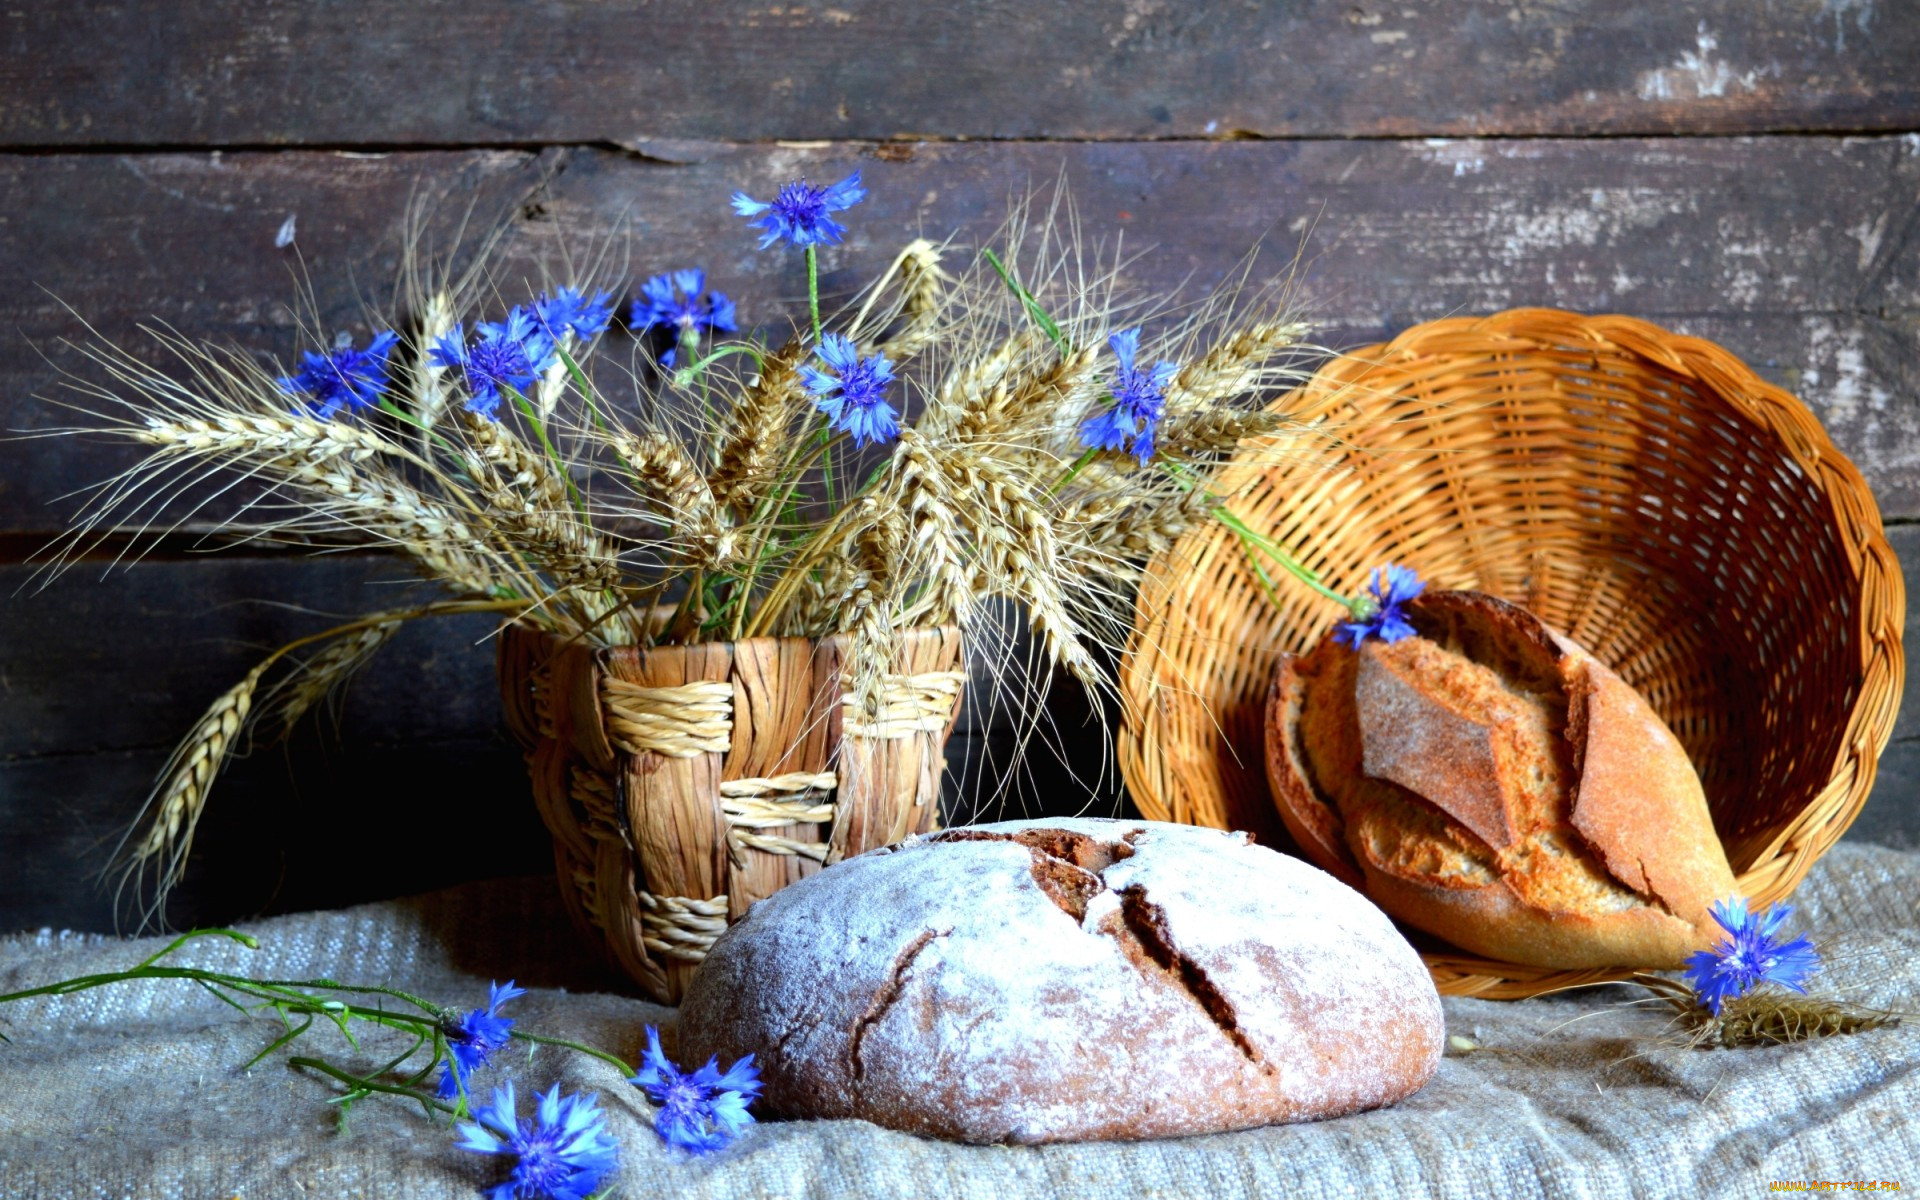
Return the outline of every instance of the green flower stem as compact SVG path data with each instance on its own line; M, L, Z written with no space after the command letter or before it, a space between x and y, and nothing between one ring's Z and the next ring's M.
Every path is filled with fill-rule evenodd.
M382 396L378 403L378 407L385 412L423 432L431 441L445 452L456 453L457 449L451 441L444 436L434 431L430 424L403 409L389 398ZM409 451L399 447L398 451L411 461L422 464L423 460Z
M369 1076L360 1076L313 1057L290 1058L289 1065L318 1071L354 1089L333 1102L345 1103L374 1092L410 1097L434 1110L457 1115L467 1109L463 1080L459 1104L448 1105L410 1085L421 1082L449 1055L441 1024L450 1016L446 1009L414 994L392 987L346 984L328 979L294 980L252 978L199 968L162 965L164 959L198 938L226 938L256 950L259 942L250 935L227 929L190 930L129 970L85 975L0 996L0 1004L40 996L68 995L100 987L139 980L178 979L192 981L234 1008L253 1016L269 1008L283 1021L284 1031L244 1066L249 1068L308 1033L317 1017L331 1021L357 1050L350 1022L357 1019L414 1035L413 1044ZM619 1057L580 1042L513 1029L508 1037L528 1044L554 1046L595 1058L619 1070L625 1079L636 1070ZM395 1072L431 1042L433 1059L403 1085L383 1083L376 1077ZM391 998L420 1010L412 1014L312 995L316 992ZM254 1009L238 1003L234 995L260 1002Z
M758 368L764 369L765 360L758 347L748 343L731 343L720 347L700 358L691 366L675 369L675 382L685 381L690 383L693 377L703 372L713 363L730 355L739 354L747 354L753 357Z
M1211 511L1213 516L1237 534L1253 568L1267 590L1270 599L1278 601L1270 581L1253 552L1257 551L1272 559L1316 593L1343 606L1357 619L1364 618L1372 609L1371 597L1349 597L1328 587L1317 573L1304 565L1287 549L1271 538L1252 529L1223 502L1216 502ZM1176 463L1162 463L1163 469L1184 489L1190 492L1201 486L1184 466Z
M1048 495L1053 496L1066 486L1088 465L1101 453L1098 447L1088 447L1070 466L1063 476L1048 489Z
M589 380L573 357L562 347L556 347L556 351L587 406L590 415L596 426L604 431L610 428L600 410L595 392Z
M530 400L517 389L502 384L502 389L511 397L535 432L546 457L555 471L564 482L576 512L585 520L587 514L584 497L568 472L564 463L551 441L535 407Z
M223 928L207 928L188 931L176 938L165 947L137 965L135 969L147 967L168 956L192 940L208 937L223 937L239 943L249 949L258 949L258 939L239 931ZM0 997L2 1001L11 997Z
M1018 282L991 248L984 248L981 253L1001 279L1019 300L1033 320L1049 337L1062 357L1069 355L1071 351L1069 343L1056 323L1039 303L1035 297Z
M463 1107L449 1104L414 1088L380 1082L371 1078L358 1076L320 1060L306 1057L289 1058L289 1067L315 1070L351 1087L354 1091L345 1096L336 1098L335 1103L350 1103L357 1098L354 1094L384 1093L401 1096L417 1101L430 1113L436 1111L452 1116L461 1114Z
M822 336L818 288L817 246L809 244L805 249L805 258L807 270L809 307L813 345L819 346Z
M523 1032L511 1029L508 1034L511 1039L539 1045L547 1045L571 1050L600 1060L618 1069L624 1077L631 1077L637 1070L614 1055L576 1041Z
M1291 553L1270 538L1256 532L1224 504L1218 504L1212 510L1214 516L1239 536L1244 546L1256 550L1272 559L1316 593L1343 606L1357 617L1364 616L1365 598L1349 597L1328 587L1318 574L1298 561Z

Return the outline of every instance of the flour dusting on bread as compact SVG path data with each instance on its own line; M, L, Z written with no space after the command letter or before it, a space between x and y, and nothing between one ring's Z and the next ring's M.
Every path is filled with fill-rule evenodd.
M774 1108L798 1116L859 1116L898 1128L985 1143L1183 1135L1331 1115L1387 1104L1420 1087L1436 1068L1442 1035L1438 999L1418 958L1379 910L1326 874L1225 833L1171 825L1079 819L1004 823L950 831L849 861L763 901L716 944L683 1006L681 1039L695 1055L757 1053Z

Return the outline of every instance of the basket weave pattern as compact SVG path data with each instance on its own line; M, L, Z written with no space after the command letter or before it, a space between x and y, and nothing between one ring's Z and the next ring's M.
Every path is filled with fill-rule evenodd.
M498 670L509 726L526 749L536 804L552 836L562 893L576 922L658 1001L675 1004L713 941L754 902L836 860L936 827L943 751L965 682L957 631L923 630L906 633L878 715L859 714L850 704L839 639L766 639L689 646L594 648L514 625L499 637Z
M1903 679L1904 586L1867 485L1800 401L1760 379L1721 347L1631 319L1530 309L1429 323L1334 363L1282 403L1310 432L1246 443L1216 488L1254 529L1268 533L1347 595L1364 589L1368 568L1391 561L1415 567L1432 587L1478 589L1524 604L1610 665L1668 721L1700 772L1716 826L1743 891L1758 904L1785 897L1860 811L1892 727ZM1127 717L1118 746L1128 788L1147 817L1240 828L1286 845L1263 774L1264 704L1277 653L1310 648L1344 614L1276 569L1271 602L1231 530L1213 522L1190 533L1149 567L1121 677ZM1426 956L1442 992L1512 998L1620 973L1542 970L1451 953Z

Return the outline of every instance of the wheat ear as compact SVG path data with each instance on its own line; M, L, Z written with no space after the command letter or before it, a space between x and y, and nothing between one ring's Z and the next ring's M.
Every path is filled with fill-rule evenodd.
M353 676L390 640L403 624L405 614L393 614L390 619L380 621L378 613L371 625L332 640L320 652L301 664L295 674L278 686L270 720L276 738L286 738L309 711Z
M1270 433L1285 426L1289 419L1281 413L1268 410L1238 410L1227 408L1214 408L1188 412L1168 419L1156 439L1156 448L1167 457L1178 460L1232 452L1245 439Z
M852 557L856 572L843 601L841 624L850 633L849 648L854 699L858 709L870 718L879 718L884 705L885 683L898 643L893 611L903 573L899 569L906 542L906 524L897 513L888 511L855 537Z
M128 427L126 433L135 440L158 447L157 455L193 455L227 461L249 460L270 464L323 463L340 457L355 463L379 454L404 453L401 448L375 432L342 422L319 421L298 415L232 413L214 416L172 419L150 418L144 426Z
M578 586L595 592L618 589L623 577L617 557L569 505L569 482L546 456L534 450L501 423L474 413L461 413L467 440L461 456L477 491L489 507L487 518L520 549L527 553L563 588Z
M934 454L922 436L910 427L901 429L898 454L902 506L909 526L908 551L911 575L925 579L929 587L923 615L934 624L958 623L965 626L973 617L976 600L958 515L960 503Z
M940 249L930 241L917 239L901 250L896 267L902 299L898 310L904 324L877 347L879 352L898 362L922 351L934 342L949 290L956 281L942 267Z
M379 613L288 642L254 666L242 680L220 696L207 710L171 755L115 856L120 891L131 884L138 892L150 864L159 863L153 898L142 906L143 925L155 918L164 906L166 896L181 878L195 832L215 780L260 712L256 706L261 678L282 659L305 646L324 641L349 642L352 649L334 657L332 646L306 666L309 674L330 660L335 682L351 671L344 665L352 653L362 662L402 622L428 616L492 611L513 616L525 611L529 601L510 601L448 601ZM285 715L299 695L274 710L290 725ZM147 820L146 832L135 842L132 837L142 818Z
M127 852L119 869L121 888L133 881L137 893L149 863L159 864L153 900L141 913L143 926L163 909L166 896L180 880L212 784L230 757L248 723L260 679L278 658L277 653L260 663L211 705L169 758L142 812L150 815L145 836Z
M289 472L289 478L301 486L333 498L345 512L337 513L314 506L319 515L348 528L369 531L395 542L445 582L460 590L481 595L491 594L518 574L501 562L499 552L453 509L392 476L360 471L338 461ZM523 586L513 589L531 595L534 591Z
M1202 408L1251 393L1261 385L1266 367L1277 352L1298 345L1312 330L1306 323L1277 319L1257 321L1233 333L1199 358L1180 369L1166 390L1167 411L1171 414Z
M726 522L713 492L683 447L669 435L655 431L635 435L614 435L614 451L628 467L642 495L663 509L671 520L672 536L690 549L689 557L701 568L713 568L731 561L735 555L735 531Z
M1026 603L1031 624L1042 636L1050 655L1089 687L1101 687L1098 669L1081 642L1081 630L1065 604L1057 535L1051 519L1021 481L988 458L964 448L958 452L937 446L930 460L942 470L953 495L966 501L955 513L957 523L966 530L978 552L977 570L983 570L996 591L1005 586Z
M741 510L751 507L761 486L772 477L774 464L787 449L782 438L803 392L798 368L808 351L798 340L791 340L778 350L766 356L758 375L731 408L728 425L709 484L715 503Z

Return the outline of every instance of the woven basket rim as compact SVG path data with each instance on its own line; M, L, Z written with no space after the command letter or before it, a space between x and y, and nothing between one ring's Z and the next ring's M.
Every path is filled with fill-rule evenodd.
M1299 422L1322 422L1351 400L1356 392L1430 362L1487 360L1514 348L1592 346L1654 363L1721 401L1787 456L1816 486L1847 554L1860 601L1857 622L1858 666L1862 682L1848 715L1847 736L1820 789L1738 878L1742 891L1760 904L1784 897L1857 816L1871 790L1878 758L1891 736L1903 682L1904 582L1863 474L1837 448L1806 405L1709 340L1670 332L1643 319L1620 315L1589 315L1551 308L1517 308L1488 315L1451 317L1415 325L1385 342L1362 347L1324 365L1310 381L1273 404ZM1207 585L1196 569L1228 535L1211 522L1190 532L1149 563L1136 604L1134 624L1121 664L1122 727L1116 743L1123 777L1143 814L1172 819L1166 739L1187 735L1220 743L1220 727L1170 730L1154 695L1164 687L1205 691L1206 681L1167 679L1169 625L1177 605ZM1631 970L1557 971L1498 962L1462 953L1424 955L1443 992L1512 999L1564 986L1627 977ZM1230 495L1277 469L1260 461L1256 443L1237 454L1220 476L1220 490Z

